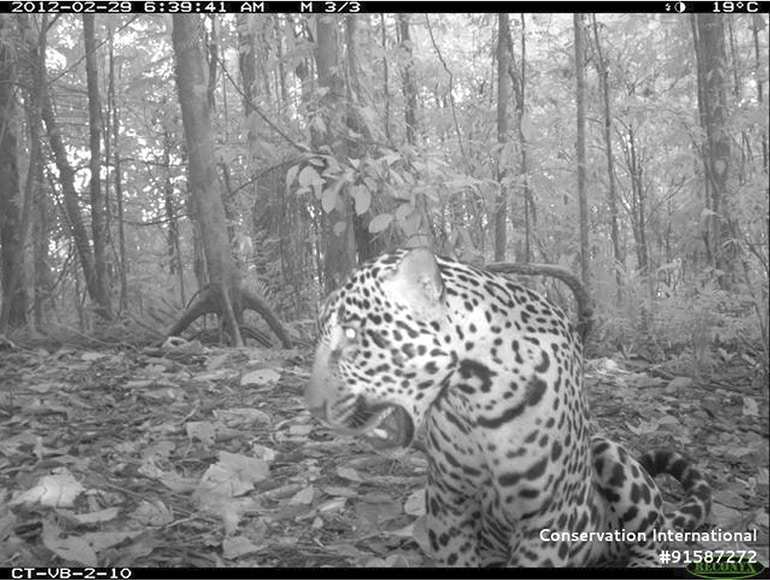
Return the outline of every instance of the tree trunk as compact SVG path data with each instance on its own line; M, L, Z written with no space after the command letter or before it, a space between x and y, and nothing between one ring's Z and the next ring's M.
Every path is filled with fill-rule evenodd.
M216 174L213 134L210 116L211 107L201 41L202 26L199 17L187 15L174 15L173 20L173 43L176 59L176 76L189 161L189 188L197 210L197 217L201 233L210 285L213 292L213 298L224 321L224 329L231 338L235 347L243 344L231 301L233 291L240 286L240 276L229 247L224 207Z
M520 67L516 66L512 40L509 52L511 56L509 73L513 86L513 93L516 110L516 129L519 141L520 157L519 173L522 181L522 195L524 210L524 251L520 261L531 263L534 259L532 245L533 234L537 227L537 208L529 185L528 172L528 147L527 136L524 129L525 112L527 55L526 50L526 24L525 15L521 13L521 41L520 45L521 59Z
M250 153L254 154L256 140L257 136L253 119L249 119L250 114L257 115L253 113L254 93L256 86L256 64L254 26L257 21L247 15L237 15L238 46L238 61L242 92L242 100L243 114L246 121L247 133L247 141Z
M389 146L392 145L391 134L391 108L389 84L389 62L387 56L383 56L383 86L382 90L384 102L384 126L386 142ZM384 54L387 54L387 49L388 45L387 38L387 30L385 18L385 14L380 13L381 47Z
M207 90L208 85L202 45L202 22L198 16L186 15L174 15L172 39L174 49L176 79L189 160L189 189L200 229L208 276L208 285L202 290L198 299L183 315L170 331L169 335L178 334L197 318L212 311L220 316L224 332L229 336L234 346L241 346L243 342L240 326L244 309L249 308L259 312L287 349L292 343L278 319L262 298L241 287L241 278L229 245L224 205L216 176L215 155L210 103Z
M645 197L643 178L643 171L641 155L637 149L636 136L633 126L625 126L622 141L627 173L630 177L631 195L628 205L628 213L634 238L637 267L637 271L643 275L647 275L649 267L649 254L647 244Z
M281 239L281 218L280 211L284 207L276 203L275 190L272 186L261 186L263 179L255 180L253 189L254 201L252 216L253 259L256 271L266 279L266 285L271 289L277 290L281 280L269 276L270 268L280 260L280 246L276 241ZM266 22L262 20L256 20L246 15L238 17L239 70L242 88L242 98L243 114L247 131L246 136L250 158L254 163L258 156L258 128L263 125L256 111L255 105L260 86L269 86L269 79L258 79L257 74L258 50L257 27L263 28ZM262 75L268 74L261 67ZM270 182L269 177L264 180Z
M110 291L107 273L107 226L105 201L101 188L101 158L100 149L102 129L102 122L96 59L96 46L93 14L83 14L83 18L86 71L89 110L90 182L91 220L94 261L94 285L98 294L95 300L101 309L105 311L103 318L109 320L112 313Z
M218 66L219 36L219 22L217 16L212 14L207 16L210 22L210 31L206 48L208 70L207 81L207 88L206 92L209 107L212 112L216 107L216 86Z
M409 15L404 13L399 13L398 18L401 44L404 48L407 55L406 62L403 71L403 91L406 102L405 109L406 140L409 145L413 145L416 143L417 123L417 90L414 75L413 49L410 34Z
M117 229L119 262L118 275L120 279L119 312L125 312L128 307L128 276L129 266L126 254L126 246L124 226L124 216L121 163L119 142L120 132L120 108L116 97L117 71L114 49L114 40L113 27L109 25L108 30L109 59L108 78L108 125L105 131L105 146L109 145L108 163L112 165L112 181L114 185L115 199L115 205L117 213Z
M397 17L398 25L399 42L405 54L404 62L402 70L402 90L405 100L404 116L406 129L406 142L411 146L415 146L417 142L418 125L417 116L417 88L414 70L414 63L413 44L411 40L410 21L410 14L398 13ZM433 246L433 237L430 232L430 219L428 209L427 200L424 195L420 195L415 200L416 208L415 212L417 224L410 233L410 237L407 244L411 247L426 246Z
M754 62L755 78L759 79L763 78L764 72L764 59L762 50L760 48L760 30L764 29L766 25L763 17L759 13L752 15L752 33L754 52ZM762 158L762 165L765 175L767 175L768 169L768 139L767 132L763 131L761 136ZM759 103L759 110L763 110L765 98L763 90L764 82L757 82L757 99Z
M285 64L286 58L284 44L284 38L283 34L285 18L285 15L276 15L273 24L273 33L276 39L276 47L278 62L278 81L280 92L280 96L279 107L282 108L288 106L289 96L287 88L286 68Z
M702 127L706 135L704 158L706 188L711 202L709 245L716 269L724 274L719 276L720 285L727 287L733 283L737 253L729 217L729 206L726 202L728 173L730 160L729 135L726 122L727 112L727 97L725 71L726 54L724 32L724 18L715 14L694 14L697 25L694 29L698 70L699 99Z
M650 275L649 253L647 243L646 195L644 186L642 160L637 151L634 133L630 131L629 135L630 161L630 171L633 200L634 215L632 219L636 225L637 251L637 255L639 270L643 275Z
M619 223L617 193L611 133L612 129L612 119L610 105L609 72L606 59L603 57L597 22L594 14L592 20L597 58L595 62L598 74L601 81L603 111L603 134L607 164L608 178L608 203L610 211L611 237L613 252L616 287L616 303L619 307L622 302L622 282L621 269L624 265L624 258L621 252L619 229Z
M25 81L24 100L29 137L29 159L22 214L22 232L31 231L33 266L33 292L34 328L39 331L43 329L44 303L49 300L52 277L48 257L48 238L50 215L50 199L42 193L43 174L41 96L45 74L39 54L44 54L47 41L48 21L47 15L43 14L39 22L37 40L30 28L28 15L19 14L16 19L21 38L25 40L23 47L24 60L28 63L28 76Z
M103 318L110 321L111 311L98 302L100 294L94 273L94 264L88 234L81 215L79 197L74 185L74 171L67 158L67 152L61 137L61 133L55 118L46 80L41 84L42 116L55 162L58 170L67 221L74 240L86 284L88 294L95 306L95 311ZM44 66L44 55L40 55L40 67Z
M163 151L162 156L164 211L168 225L167 236L167 252L169 273L179 277L180 297L183 303L187 303L184 281L183 269L181 259L178 211L174 190L171 165L172 137L170 131L164 131L163 138Z
M369 60L371 45L370 20L368 16L347 15L345 21L347 87L346 104L347 155L349 159L359 160L368 156L373 158L374 152L369 150L374 139L362 110L366 106L367 92L364 88L367 82L366 75L361 63ZM371 211L368 209L362 213L354 212L353 221L356 251L359 262L369 261L386 250L384 236L374 236L369 230L369 225L373 216Z
M24 283L24 244L21 211L17 149L15 92L16 86L16 65L11 33L11 16L0 14L0 36L4 37L0 45L0 271L2 275L2 309L0 313L0 334L4 333L8 327L19 327L26 324L27 316L27 295Z
M585 95L586 91L584 74L585 70L585 64L583 42L583 15L575 12L574 17L576 83L577 87L576 97L577 111L577 182L579 206L581 262L581 276L583 284L590 293L590 274L589 229L586 184L586 172Z
M347 157L344 93L344 84L339 74L337 20L333 15L317 16L317 27L315 56L319 85L327 89L322 106L326 131L322 133L317 130L313 136L314 150L323 145L328 146L337 158L343 159ZM325 214L326 250L324 260L324 289L328 293L339 287L354 267L356 254L354 233L348 192L343 187L338 196L337 202L331 214Z
M506 178L510 158L508 145L509 140L508 105L511 94L509 69L511 60L509 50L512 45L511 41L508 15L501 12L498 16L497 68L498 89L497 94L497 133L498 151L496 169L496 179L498 187L495 203L495 212L493 217L495 238L494 247L494 261L501 262L505 260L507 241L507 233L506 229L508 185Z

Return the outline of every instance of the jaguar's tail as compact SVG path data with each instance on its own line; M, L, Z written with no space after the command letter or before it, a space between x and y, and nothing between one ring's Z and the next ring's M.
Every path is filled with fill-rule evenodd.
M660 474L667 473L676 479L682 486L687 496L684 502L674 511L665 515L673 527L682 530L696 530L704 525L708 520L711 508L711 489L706 479L690 461L675 451L661 449L647 452L639 459L640 463L653 478Z

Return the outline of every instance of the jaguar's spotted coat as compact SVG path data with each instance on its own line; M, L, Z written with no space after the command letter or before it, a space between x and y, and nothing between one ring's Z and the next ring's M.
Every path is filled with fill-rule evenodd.
M656 546L651 531L672 523L685 530L701 526L710 508L710 491L703 477L680 456L670 451L648 453L638 463L623 447L603 437L591 435L583 389L581 345L565 315L538 294L507 279L463 263L437 257L423 248L387 254L359 268L344 286L327 299L320 314L320 338L306 400L313 413L339 431L366 437L378 447L406 446L413 441L417 428L423 427L429 467L426 491L427 525L433 558L442 564L470 566L534 566L655 565ZM674 514L663 515L661 495L652 477L665 471L678 478L689 497ZM616 532L646 532L645 541L554 541L549 532Z

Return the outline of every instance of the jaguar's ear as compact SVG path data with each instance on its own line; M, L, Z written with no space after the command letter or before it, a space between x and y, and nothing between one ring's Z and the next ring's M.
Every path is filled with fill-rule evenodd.
M429 248L421 247L410 250L398 264L391 280L392 284L391 289L394 293L394 297L400 302L405 302L413 308L426 313L443 308L444 285L435 255Z

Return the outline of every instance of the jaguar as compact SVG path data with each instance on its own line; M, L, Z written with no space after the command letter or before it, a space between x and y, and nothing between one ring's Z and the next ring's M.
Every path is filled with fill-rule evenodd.
M636 461L623 446L592 431L583 387L582 343L568 317L539 294L503 276L435 254L426 247L388 253L360 267L319 309L319 339L304 399L312 414L340 433L364 438L377 449L408 447L419 437L427 457L426 520L431 557L439 564L451 566L555 567L560 566L655 566L659 540L652 531L669 529L694 530L705 524L710 508L710 488L701 473L679 453L671 450L650 451ZM686 494L683 503L673 511L664 510L662 495L653 478L667 472L680 482Z

